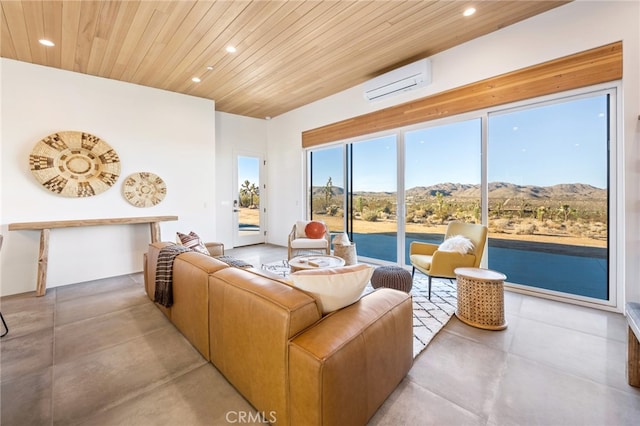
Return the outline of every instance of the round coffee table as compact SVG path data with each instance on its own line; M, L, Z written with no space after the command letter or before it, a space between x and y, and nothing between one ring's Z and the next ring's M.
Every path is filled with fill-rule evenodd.
M310 256L297 256L288 261L292 273L300 270L319 269L338 267L345 265L345 260L339 257L326 255L314 255Z

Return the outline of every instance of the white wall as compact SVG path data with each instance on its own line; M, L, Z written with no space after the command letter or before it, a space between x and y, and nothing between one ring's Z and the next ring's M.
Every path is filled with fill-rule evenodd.
M215 174L215 109L212 101L56 69L1 58L1 157L0 232L6 237L1 253L0 294L5 295L35 290L40 231L8 231L8 224L19 222L167 215L178 215L179 221L161 223L163 240L175 240L175 231L187 232L194 230L207 240L216 240L215 184L207 173ZM142 270L142 256L150 239L149 225L112 226L56 229L51 230L48 276L48 287L52 287L130 273ZM35 144L46 135L65 130L85 131L102 138L116 150L121 160L121 176L113 187L99 195L85 198L68 198L59 196L45 189L36 181L29 168L28 158ZM163 202L151 208L137 208L128 203L122 194L122 182L130 173L148 171L159 175L167 184L167 194Z
M221 112L216 112L216 173L215 177L217 192L216 206L217 210L217 220L216 224L218 241L224 243L226 249L234 246L234 234L236 230L233 226L233 201L238 195L238 187L234 188L235 161L236 155L241 154L246 155L250 154L267 158L267 143L266 120L252 118ZM268 184L265 178L264 183Z
M576 1L433 56L432 65L433 82L428 87L376 103L367 103L362 96L362 87L358 86L274 118L268 124L268 147L270 155L269 179L270 183L269 204L278 206L279 215L269 217L269 242L286 246L286 238L292 223L304 216L304 158L301 147L301 132L324 125L501 74L621 40L623 41L623 136L620 141L625 151L625 194L626 214L625 225L618 238L624 238L627 300L640 300L640 262L638 256L640 245L640 172L638 146L640 142L638 119L640 111L640 29L640 3L621 1Z

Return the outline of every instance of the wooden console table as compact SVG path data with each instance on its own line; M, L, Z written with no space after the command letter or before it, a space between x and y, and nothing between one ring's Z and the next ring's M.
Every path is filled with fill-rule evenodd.
M163 221L173 221L178 220L178 216L152 216L150 217L139 217L77 220L38 222L13 223L8 225L8 231L23 230L39 230L41 231L38 261L38 270L36 292L36 296L44 296L46 292L46 284L48 260L49 240L50 229L57 228L114 225L150 223L151 242L157 242L161 240L159 223Z

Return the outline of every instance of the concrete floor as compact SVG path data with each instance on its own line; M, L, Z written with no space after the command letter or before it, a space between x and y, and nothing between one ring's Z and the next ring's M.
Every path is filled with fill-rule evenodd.
M145 296L141 273L49 289L45 297L35 297L33 293L2 298L1 308L11 332L0 341L0 421L2 425L194 425L259 424L249 403L187 342ZM627 327L623 315L507 292L504 301L509 328L496 333L467 326L454 317L415 360L409 374L371 420L370 425L640 425L640 389L627 386L625 374ZM226 251L257 266L286 258L286 248L262 245Z

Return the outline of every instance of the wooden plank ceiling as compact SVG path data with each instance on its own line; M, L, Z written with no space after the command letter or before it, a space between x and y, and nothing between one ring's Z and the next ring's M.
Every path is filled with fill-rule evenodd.
M34 1L0 0L2 11L0 53L2 57L143 85L214 100L219 111L259 118L273 117L351 87L392 69L436 53L567 3L569 1L383 1L320 1L232 0L184 1L58 1L44 0ZM37 41L43 37L55 43L55 47L45 47ZM461 14L470 5L478 11L468 18ZM230 44L237 48L236 53L228 53L225 49ZM192 77L200 77L201 83L192 82Z

